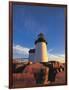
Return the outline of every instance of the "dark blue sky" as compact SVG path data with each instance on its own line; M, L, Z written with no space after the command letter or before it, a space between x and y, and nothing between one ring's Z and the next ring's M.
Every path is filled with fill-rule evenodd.
M30 48L34 47L34 42L37 37L37 36L41 31L45 36L46 41L47 39L48 45L48 50L52 49L52 53L60 54L64 54L64 38L65 40L64 33L65 27L65 23L64 19L65 21L64 12L64 8L54 7L45 7L41 6L43 7L37 6L30 6L22 5L24 6L20 5L14 5L13 8L13 44L16 45L20 45L24 47Z

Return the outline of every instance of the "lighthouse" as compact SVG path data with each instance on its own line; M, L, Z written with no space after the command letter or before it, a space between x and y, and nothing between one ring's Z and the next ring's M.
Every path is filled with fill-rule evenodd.
M37 40L35 42L35 62L48 62L48 57L47 46L47 42L44 37L43 33L40 33L38 36Z

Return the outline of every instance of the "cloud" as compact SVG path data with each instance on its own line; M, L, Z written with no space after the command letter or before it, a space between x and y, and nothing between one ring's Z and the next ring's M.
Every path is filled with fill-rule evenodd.
M28 57L28 54L29 48L19 45L13 45L13 59L14 57L17 58L24 58Z
M48 52L49 53L53 51L53 49L49 49Z
M48 50L48 55L49 59L48 57L49 61L53 61L54 59L54 61L65 62L65 55L63 54L56 54L52 53L54 52L54 48L53 50L52 48Z
M28 58L29 54L28 52L30 48L25 47L20 45L13 45L13 58ZM49 61L53 61L53 60L61 62L65 62L65 55L63 54L54 54L52 53L53 49L51 49L48 51L48 55L49 59L48 57Z
M53 61L53 60L61 62L65 62L65 55L63 54L54 54L50 53L48 54L49 60L49 61Z

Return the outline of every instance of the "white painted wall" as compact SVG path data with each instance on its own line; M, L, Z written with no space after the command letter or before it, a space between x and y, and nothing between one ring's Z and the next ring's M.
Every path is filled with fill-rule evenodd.
M29 61L34 62L35 61L34 56L35 58L35 53L29 53Z
M38 62L47 62L48 60L47 47L46 43L44 42L38 42L35 47L35 61Z

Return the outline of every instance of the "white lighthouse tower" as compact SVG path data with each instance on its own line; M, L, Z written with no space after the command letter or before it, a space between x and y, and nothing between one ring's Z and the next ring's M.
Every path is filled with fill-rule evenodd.
M38 36L37 40L35 42L35 61L38 62L48 62L48 58L47 47L47 43L45 39L43 34L41 32Z

